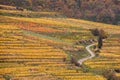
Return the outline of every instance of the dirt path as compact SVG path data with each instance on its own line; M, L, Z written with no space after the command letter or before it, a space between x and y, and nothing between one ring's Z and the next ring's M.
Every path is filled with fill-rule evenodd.
M93 53L90 49L90 47L95 45L95 42L94 44L88 45L86 48L87 51L89 52L90 56L88 56L79 60L78 61L79 64L82 65L84 61L85 61L94 57L95 56L94 51Z

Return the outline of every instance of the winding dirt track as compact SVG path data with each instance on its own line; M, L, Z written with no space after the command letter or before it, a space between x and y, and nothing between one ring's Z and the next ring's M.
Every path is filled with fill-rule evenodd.
M88 56L79 60L78 61L79 64L82 65L84 61L85 61L94 57L95 57L94 51L93 53L90 49L90 47L95 45L95 43L92 44L87 46L86 45L86 50L89 52L90 56Z

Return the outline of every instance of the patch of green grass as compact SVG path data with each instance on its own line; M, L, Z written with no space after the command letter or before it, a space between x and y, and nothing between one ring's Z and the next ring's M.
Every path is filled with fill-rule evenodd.
M58 32L54 33L41 33L39 34L43 34L48 36L57 38L61 40L63 40L69 42L73 42L74 43L79 40L85 39L94 38L93 36L92 36L88 33L84 34L86 33L80 32Z
M78 60L83 58L89 55L87 51L83 48L84 49L82 49L78 51L74 51L64 50L68 55L67 60L69 60L70 61L72 57L75 57L76 60L78 61Z
M25 30L21 30L24 32L22 33L26 35L37 36L39 38L41 38L51 40L56 42L60 42L64 44L71 45L73 44L71 43L66 42L63 40L61 40L57 38L44 35L43 35L39 33L30 31Z

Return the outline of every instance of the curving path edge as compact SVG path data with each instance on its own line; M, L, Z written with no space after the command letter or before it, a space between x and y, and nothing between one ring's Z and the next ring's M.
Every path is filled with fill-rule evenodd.
M85 61L94 57L95 57L94 51L93 53L90 49L90 47L95 45L97 43L92 44L87 46L86 45L86 49L90 55L91 56L88 56L79 60L78 61L79 64L82 65L84 61Z

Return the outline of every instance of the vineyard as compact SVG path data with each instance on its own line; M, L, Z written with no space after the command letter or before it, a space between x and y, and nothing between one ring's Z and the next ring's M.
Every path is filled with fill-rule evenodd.
M22 32L19 28L15 28L7 25L5 26L0 26L1 32L0 45L1 43L0 50L0 70L1 76L5 74L4 78L9 78L6 76L12 77L12 80L20 79L21 80L27 79L32 80L43 80L41 79L50 80L55 80L59 79L70 80L79 80L79 79L83 80L92 79L101 80L105 80L103 77L97 76L91 73L85 73L82 71L74 69L75 67L74 65L65 63L63 59L67 57L67 55L61 50L48 45L44 40L38 39L37 40L32 37L26 36L25 38L23 34L22 36ZM2 76L1 79L2 80Z
M104 76L94 71L99 71L108 69L112 69L119 70L120 68L120 53L119 55L120 49L120 41L119 37L120 31L120 27L113 25L104 24L100 23L81 20L69 18L67 18L60 14L56 12L37 12L27 11L23 12L18 10L0 10L0 80L54 80L108 80ZM103 48L101 49L99 54L96 53L97 56L92 59L88 60L84 62L83 66L79 67L74 65L70 63L70 59L72 55L74 57L78 60L89 55L85 48L88 44L92 44L89 42L84 42L76 44L76 42L94 39L98 39L90 33L89 29L93 28L97 28L96 27L104 29L107 33L109 37L105 40L103 44ZM120 74L116 72L115 75L118 79L119 80Z

